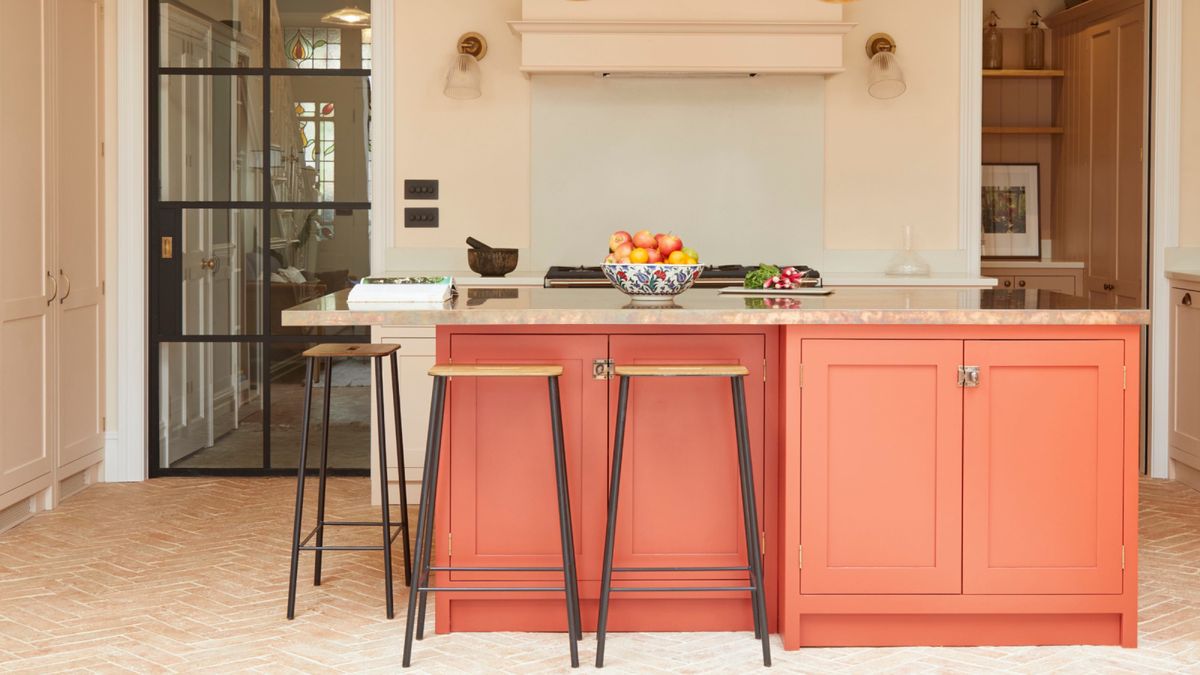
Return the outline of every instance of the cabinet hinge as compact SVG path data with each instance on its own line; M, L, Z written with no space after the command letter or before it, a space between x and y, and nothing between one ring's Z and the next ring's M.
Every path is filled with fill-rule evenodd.
M797 551L797 563L798 569L802 569L802 546L798 546Z
M980 386L980 367L976 366L958 366L957 386L964 388L975 388Z
M614 361L611 359L595 359L593 362L593 380L611 380L614 375Z
M765 557L766 555L766 532L762 531L760 534L760 556Z
M1127 390L1127 377L1128 373L1127 370L1127 366L1122 366L1123 374L1123 390Z
M106 417L102 416L101 421L101 432L106 432Z
M1124 570L1126 569L1126 549L1124 545L1122 545L1121 552L1121 569Z
M101 284L101 295L105 295L106 293L106 281L102 279Z
M453 536L452 532L447 534L447 557L452 556L453 540Z
M767 382L768 362L765 357L763 360L763 383Z
M798 384L800 388L804 388L804 366L802 363L799 367L798 378Z
M103 157L105 156L105 144L102 140L100 143L100 156Z

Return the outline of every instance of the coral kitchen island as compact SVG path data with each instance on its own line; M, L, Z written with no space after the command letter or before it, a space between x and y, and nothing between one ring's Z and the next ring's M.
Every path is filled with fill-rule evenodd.
M1137 506L1140 334L1149 312L1088 307L1086 299L1049 293L939 289L839 289L833 296L770 300L693 289L666 308L634 307L615 289L468 289L441 309L397 304L350 310L343 293L327 296L283 312L286 326L371 325L376 341L430 332L442 363L560 363L570 485L585 630L594 629L603 549L609 461L617 398L608 363L739 363L748 368L747 391L771 630L791 649L805 646L1135 644L1137 621ZM746 564L729 387L725 381L638 380L631 391L615 566L732 567ZM557 565L559 550L544 381L451 381L433 564L477 567ZM619 594L613 601L609 628L615 631L752 630L751 609L746 593ZM566 630L561 594L440 593L436 594L436 631ZM624 579L626 585L710 585L721 573L701 575ZM509 584L514 580L483 572L438 579L437 586Z

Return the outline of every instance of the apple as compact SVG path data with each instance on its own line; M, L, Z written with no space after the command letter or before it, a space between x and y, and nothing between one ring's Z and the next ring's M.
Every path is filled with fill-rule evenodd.
M659 249L663 256L668 256L672 253L683 249L683 242L679 237L672 234L668 234L659 236L658 243Z
M618 262L618 257L614 254L610 254L605 260L605 264L614 264Z
M663 262L664 257L659 249L646 249L648 257L647 262L651 264L658 264Z
M615 252L619 246L632 241L632 237L628 232L622 231L617 231L610 236L609 245L611 252Z
M634 249L633 243L628 242L624 242L614 249L613 254L621 261L627 260Z
M698 253L692 248L684 247L686 248L681 249L685 255L689 258L699 261L700 257Z
M643 230L633 235L632 241L635 247L646 249L658 248L658 243L652 233L647 230Z

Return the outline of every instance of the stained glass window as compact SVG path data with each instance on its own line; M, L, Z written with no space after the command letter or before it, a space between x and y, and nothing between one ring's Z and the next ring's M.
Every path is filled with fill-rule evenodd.
M333 102L302 102L295 103L295 111L299 129L304 166L316 170L317 180L317 188L320 201L333 201L335 182L335 106Z
M286 56L291 67L305 69L335 69L341 67L341 28L294 28L286 35L284 43Z

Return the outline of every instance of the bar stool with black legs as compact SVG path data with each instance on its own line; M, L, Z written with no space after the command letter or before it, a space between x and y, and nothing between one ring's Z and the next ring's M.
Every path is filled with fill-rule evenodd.
M616 365L613 371L619 379L618 411L615 430L601 588L599 602L596 667L603 667L606 632L611 592L647 592L746 591L750 592L755 638L761 640L764 666L771 665L763 580L764 576L759 537L759 532L745 397L744 379L749 370L739 365ZM613 567L613 560L629 388L632 379L648 377L687 378L729 378L731 382L740 485L748 564L743 567L681 567L677 568ZM612 587L612 573L649 573L714 572L718 571L746 571L749 582L747 586L677 587Z
M433 391L417 530L415 566L412 576L415 581L410 592L402 665L410 667L414 634L418 640L423 638L428 593L432 591L463 592L536 592L561 591L565 594L571 663L573 667L579 667L578 640L582 638L573 531L571 517L559 388L563 367L555 365L504 365L457 364L435 366L429 373L433 378ZM559 567L474 567L430 566L447 384L450 378L543 378L547 378L563 566ZM436 587L430 585L430 572L448 573L457 572L561 572L564 580L563 587L460 587L456 586Z
M322 344L303 352L306 362L304 403L291 556L287 614L289 620L294 618L299 557L301 551L315 551L314 586L321 584L322 555L324 551L383 551L386 611L388 620L394 617L392 561L391 548L396 537L402 535L406 585L411 585L408 503L403 471L403 449L397 355L398 345L382 344ZM365 358L374 363L376 423L378 434L378 453L380 476L381 522L374 522L325 520L325 512L333 358ZM312 391L318 362L322 367L324 374L322 441L318 473L316 526L305 537L301 538ZM383 373L385 356L389 359L392 379L391 395L394 414L395 433L401 470L400 490L402 514L397 528L393 533L386 476L387 461ZM380 545L324 545L324 529L334 527L375 527L381 530L382 541Z

